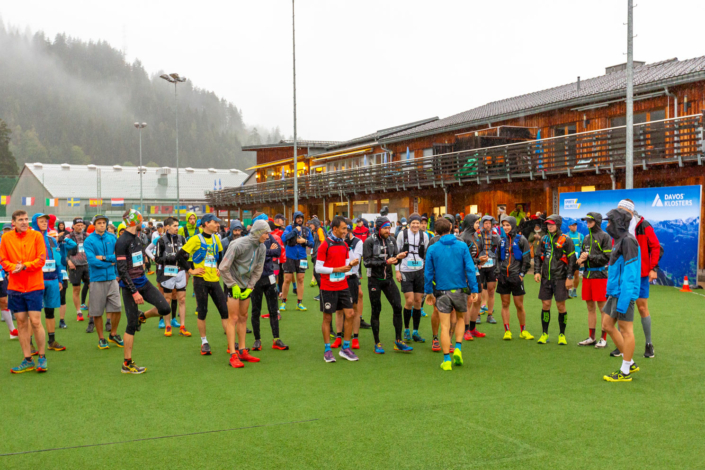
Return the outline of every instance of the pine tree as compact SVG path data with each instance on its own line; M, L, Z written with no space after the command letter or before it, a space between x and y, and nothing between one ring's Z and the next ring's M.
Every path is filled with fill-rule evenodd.
M9 147L11 131L5 122L0 119L0 175L5 176L14 176L19 174L17 163L14 156Z

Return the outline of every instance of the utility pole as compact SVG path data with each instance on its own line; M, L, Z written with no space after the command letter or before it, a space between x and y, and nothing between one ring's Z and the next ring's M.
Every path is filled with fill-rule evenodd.
M148 124L144 123L135 122L134 127L138 129L139 133L139 165L138 169L140 180L140 211L144 213L143 196L143 178L142 157L142 144L141 133L143 128L145 128Z
M293 56L293 138L294 150L293 148L294 156L294 190L293 188L294 196L294 211L298 211L298 169L297 146L297 131L296 108L296 73L295 50L295 15L294 4L295 0L292 0L292 34Z
M627 47L626 100L626 153L625 157L626 173L625 189L633 189L633 169L634 165L633 160L633 0L628 0L628 40Z
M170 75L163 74L159 77L175 85L175 112L176 134L176 181L177 203L177 220L180 221L180 195L179 172L179 155L178 132L178 99L177 84L187 81L185 77L180 77L178 73L171 73Z

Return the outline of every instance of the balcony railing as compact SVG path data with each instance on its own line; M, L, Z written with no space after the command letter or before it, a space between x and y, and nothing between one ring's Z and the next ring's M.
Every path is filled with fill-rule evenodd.
M590 172L598 174L625 167L626 139L626 126L621 126L558 137L554 137L499 146L453 152L427 157L300 177L298 181L299 198L304 199L420 189L427 187L442 187L452 184L481 184L499 180L544 179L551 175L569 175ZM682 166L690 160L702 165L705 146L703 135L703 115L698 114L634 125L634 166L645 169L653 165L676 164ZM250 204L288 201L293 199L293 179L275 181L208 192L209 204L219 207L233 207Z

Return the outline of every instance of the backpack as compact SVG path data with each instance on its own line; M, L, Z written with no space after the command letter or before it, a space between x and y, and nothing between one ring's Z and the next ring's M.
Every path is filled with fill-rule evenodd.
M200 246L192 255L192 260L194 264L200 264L205 260L209 246L200 232L197 236L200 242ZM218 261L220 253L217 249L217 241L214 237L213 241L213 245L215 253L216 261Z
M424 240L425 242L424 232L419 231L419 245L410 245L413 247L417 247L418 255L421 259L425 259L425 245ZM401 250L408 253L410 244L409 245L408 228L403 230L404 243Z

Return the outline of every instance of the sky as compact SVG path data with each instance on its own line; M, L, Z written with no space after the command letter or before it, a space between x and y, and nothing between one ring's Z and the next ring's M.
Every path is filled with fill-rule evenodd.
M318 140L347 140L385 128L436 116L443 118L489 102L536 91L604 74L605 67L626 62L627 0L505 0L500 2L388 0L297 0L296 9L297 131L299 138ZM211 90L239 107L248 126L279 127L285 136L293 135L292 2L284 0L172 1L151 0L111 2L74 0L0 1L0 18L5 24L24 30L42 30L50 37L62 32L85 40L105 40L118 49L127 49L127 60L139 59L150 73L175 72L190 79L195 86ZM638 0L634 13L634 59L649 62L675 57L686 59L702 55L702 31L696 21L687 21L705 13L703 0Z

